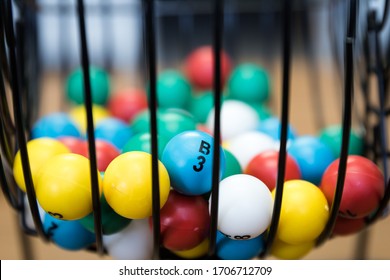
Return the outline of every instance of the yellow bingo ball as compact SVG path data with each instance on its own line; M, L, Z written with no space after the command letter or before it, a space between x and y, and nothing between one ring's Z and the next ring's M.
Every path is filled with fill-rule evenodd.
M305 243L294 245L289 244L277 239L276 239L272 245L270 253L275 257L279 259L290 260L294 260L301 259L304 257L311 251L315 244L315 242L313 241Z
M54 217L65 220L75 220L83 218L93 211L92 200L92 195L90 173L90 160L83 156L76 154L70 153L55 156L48 160L42 167L37 178L36 193L37 199L44 210ZM102 184L100 174L97 169L99 188L101 194Z
M37 175L42 165L48 161L53 156L61 154L70 153L70 150L63 144L59 141L52 138L38 138L27 142L27 149L29 160L32 178L34 186L36 185ZM22 191L26 192L26 187L24 177L22 164L21 159L20 151L18 151L15 156L14 160L13 169L13 174L16 182Z
M209 245L209 240L207 237L205 240L200 243L200 244L193 248L188 250L178 251L171 251L176 255L185 259L196 259L201 257L207 254L208 253Z
M87 120L86 111L84 105L80 105L73 108L69 113L70 116L77 125L82 132L86 134L87 126ZM110 117L110 114L108 110L101 106L97 105L92 105L92 112L94 123L95 128L97 124L104 119Z
M149 153L137 151L133 151L124 153L117 157L110 163L105 172L103 183L103 192L108 203L115 212L124 217L131 219L141 219L146 218L152 215L152 170L151 172L152 157ZM166 203L170 189L170 181L168 173L164 165L159 161L158 165L159 173L160 208Z
M318 237L323 230L327 222L329 214L329 207L326 198L320 189L312 183L302 180L291 180L285 182L282 202L280 218L276 235L282 241L291 244L300 244L312 241ZM275 194L275 189L272 193L273 197Z

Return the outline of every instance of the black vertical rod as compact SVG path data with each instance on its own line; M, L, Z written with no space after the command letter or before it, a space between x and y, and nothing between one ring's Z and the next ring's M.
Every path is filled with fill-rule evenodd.
M385 79L384 75L385 70L382 62L381 55L380 43L379 38L379 32L377 29L373 29L374 34L375 62L376 62L375 71L378 86L379 104L379 110L378 114L379 120L378 128L379 134L379 147L380 145L379 153L380 153L385 182L384 183L385 187L385 191L384 196L381 201L378 207L372 215L367 219L367 223L371 224L381 217L384 210L385 210L390 199L390 190L389 186L390 182L388 177L387 146L388 146L387 141L386 113L385 108L386 100Z
M269 252L275 239L280 217L284 184L286 160L286 154L288 123L289 100L290 84L291 47L291 13L292 13L290 0L285 0L283 3L283 20L282 41L283 45L282 62L282 98L281 127L280 148L278 158L278 172L275 195L272 218L267 238L264 252L262 253L262 257L266 256Z
M148 71L150 83L150 99L149 103L150 121L151 144L152 160L151 164L152 166L152 212L153 234L154 241L153 258L158 260L160 257L160 199L159 180L158 157L158 146L157 137L158 133L157 126L157 109L158 107L156 93L156 53L155 30L155 21L154 0L146 0L144 5L145 13L146 40L147 56Z
M353 89L354 77L353 72L354 68L353 59L353 47L355 38L356 26L357 4L357 0L351 0L349 8L349 17L347 29L347 36L345 42L345 64L344 69L345 73L344 90L343 119L341 151L339 161L337 182L333 201L330 210L330 215L326 225L323 231L318 238L316 242L317 246L325 242L332 232L338 215L339 210L344 187L348 156L349 138L351 129L352 109L353 95L354 87Z
M94 124L92 112L92 93L90 81L89 61L86 34L84 4L83 0L78 0L77 2L79 25L81 49L81 60L83 72L84 84L84 94L87 123L87 130L90 166L91 187L94 218L94 227L96 238L96 245L99 255L104 253L102 238L101 206L100 205L100 193L99 189L98 172L96 157L94 128Z
M221 54L223 31L223 0L214 0L214 26L213 41L214 73L213 85L214 89L214 120L213 143L214 147L213 152L212 181L211 204L211 214L209 248L209 256L214 257L216 253L216 239L218 219L219 184L220 162L220 140L221 136L220 127L221 101L222 84L221 83L221 60L220 58Z
M38 208L35 191L32 179L31 171L25 136L25 128L23 120L22 96L20 88L20 70L16 53L17 45L15 41L15 35L13 25L14 22L13 17L12 4L11 0L1 1L2 6L1 7L3 11L7 11L7 15L5 21L5 27L6 39L8 47L11 73L11 81L13 104L15 124L16 124L16 135L19 146L26 190L35 227L38 234L43 240L47 241L48 239L44 231Z

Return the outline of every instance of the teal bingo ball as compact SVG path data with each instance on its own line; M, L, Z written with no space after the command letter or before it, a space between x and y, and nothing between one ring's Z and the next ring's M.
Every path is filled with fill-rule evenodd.
M50 238L53 243L62 248L68 250L72 250L72 251L85 249L91 245L95 242L95 235L86 229L80 224L78 220L74 220L70 221L62 220L57 219L48 214L45 214L43 226L46 233Z
M261 235L255 238L251 239L245 239L245 236L242 236L242 239L232 239L226 236L219 231L217 231L216 246L216 253L219 258L225 260L249 260L254 258L260 254L264 249L264 243L263 236Z
M181 133L172 138L167 144L163 152L162 162L167 169L171 182L171 186L180 193L187 195L200 195L211 191L212 183L213 155L214 148L213 137L204 132L194 130ZM222 177L225 167L225 156L222 147L219 147L220 151L220 178Z
M100 200L101 206L101 211L102 233L105 235L110 235L118 232L124 229L131 221L131 220L119 215L110 207L105 198L103 193ZM95 233L94 222L94 214L92 213L87 216L79 220L82 226L83 226L88 230L93 233Z

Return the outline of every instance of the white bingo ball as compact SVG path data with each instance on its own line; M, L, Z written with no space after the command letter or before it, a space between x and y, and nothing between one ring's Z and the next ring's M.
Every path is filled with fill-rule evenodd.
M219 189L218 220L217 229L231 239L242 240L255 238L265 232L271 221L273 206L273 199L271 193L266 185L254 176L243 174L238 174L227 177L220 182ZM210 199L210 210L211 208L211 197Z
M260 119L257 113L252 107L241 101L233 100L227 100L222 103L220 119L221 133L222 140L228 140L235 136L239 135L247 131L253 130L257 128L260 122ZM214 109L210 111L210 112L207 118L206 127L212 132L214 128L214 114L215 116Z
M141 219L137 220L132 220L128 226L120 232L110 235L103 235L103 243L108 253L113 259L118 260L148 260L152 259L153 251L153 237L152 232L149 225L148 219Z
M265 151L270 150L279 150L273 138L261 132L255 131L250 131L235 137L229 141L228 140L227 148L237 159L241 166L242 170L245 170L250 161L257 155Z

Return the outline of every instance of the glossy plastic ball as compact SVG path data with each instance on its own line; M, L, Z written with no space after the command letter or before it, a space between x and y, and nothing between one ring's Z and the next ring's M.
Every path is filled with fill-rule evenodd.
M281 123L278 118L274 117L272 117L262 121L259 125L257 130L268 135L274 139L275 140L280 140L281 132ZM292 125L288 125L288 129L287 138L289 140L295 139L296 135L294 129L290 126Z
M37 179L38 175L42 166L51 158L56 155L70 153L70 150L63 144L59 141L55 139L49 138L38 138L27 142L27 149L32 178L34 186L36 189ZM14 179L21 190L25 192L26 188L23 171L21 155L19 150L16 154L14 159L13 170Z
M120 215L129 219L143 219L152 215L152 156L145 152L134 151L121 154L112 161L107 168L104 176L103 185L103 191L106 199L111 208ZM160 203L160 207L163 207L167 200L170 189L170 181L168 173L164 165L160 162L158 163L159 177Z
M172 70L165 70L158 75L157 84L157 96L158 106L161 108L172 108L187 109L190 101L191 95L191 86L189 82L186 77L178 71Z
M192 95L191 101L189 107L189 111L195 118L198 123L202 123L202 124L206 123L209 112L211 111L214 105L214 99L213 94L210 90L205 92L197 93Z
M133 151L143 151L151 154L151 134L147 132L143 133L140 133L136 134L130 138L130 139L124 146L122 150L122 153ZM163 151L165 147L168 142L167 138L160 134L157 136L158 148L158 156L161 161Z
M264 243L263 236L261 235L257 237L252 239L234 240L225 236L221 232L217 231L216 248L216 254L220 259L225 260L249 260L254 258L260 255L260 254L264 249Z
M271 109L264 104L262 103L246 103L249 105L256 111L260 119L260 121L262 121L272 117L273 116L272 113Z
M67 136L63 137L60 137L57 139L69 149L71 153L75 153L77 154L84 155L86 147L86 143L84 139L75 137Z
M253 131L257 128L260 122L259 117L256 111L250 106L243 102L234 100L227 100L222 104L220 117L221 135L223 140L229 140L236 136L243 134L244 132ZM206 124L209 130L213 131L214 127L214 108L208 115Z
M75 220L83 218L92 212L92 196L90 172L90 163L88 159L78 154L69 153L67 154L61 154L51 158L42 166L37 178L36 191L37 199L44 210L54 217L65 220ZM96 169L99 189L101 192L101 180L100 173Z
M95 135L96 139L101 139L106 141L114 145L118 150L122 150L124 146L130 139L133 135L133 131L129 125L121 120L116 118L107 118L98 123L95 128Z
M295 245L310 242L316 239L324 229L329 217L329 208L328 203L324 195L318 187L311 183L303 180L291 180L284 183L283 197L281 207L280 218L276 235L278 239L286 243ZM275 194L276 188L272 191L273 197Z
M220 182L219 189L218 220L218 230L229 238L238 240L255 238L263 233L268 227L270 223L273 209L273 201L271 193L265 184L258 179L252 176L244 174L233 175L224 179ZM212 196L210 199L210 208L211 206Z
M124 229L131 221L131 220L121 216L116 213L108 204L103 194L100 199L101 211L101 215L102 231L103 235L109 235L114 234ZM93 233L95 233L94 222L94 214L92 213L87 216L79 220L80 224L88 230Z
M342 138L342 127L339 125L333 125L328 127L327 127L321 131L319 137L322 142L328 145L331 149L333 153L335 158L340 157ZM353 155L363 155L364 145L364 141L362 136L355 130L352 127L349 139L349 145L348 154Z
M99 171L104 172L108 166L111 162L113 160L118 156L119 156L120 152L115 146L108 142L104 140L100 139L96 139L95 141L95 145L96 157L97 167ZM90 158L89 154L89 150L88 143L86 140L84 143L84 148L80 154L88 158Z
M265 151L255 156L249 163L245 171L245 173L256 177L266 184L268 188L272 191L276 186L278 174L279 151ZM300 179L301 177L299 166L293 158L287 154L286 157L285 174L284 181L296 179Z
M252 159L257 155L263 152L271 150L275 150L275 141L269 136L263 133L256 131L250 131L233 138L228 142L228 150L236 157L240 164L242 169L245 170Z
M89 69L92 99L93 104L104 105L106 104L109 97L110 89L110 79L108 73L104 70L98 67L92 66ZM81 68L80 68L73 71L69 76L66 82L66 94L69 100L78 105L84 103L84 83L83 72Z
M342 197L339 212L340 216L348 218L361 218L368 215L377 208L384 194L385 188L385 181L382 172L376 164L370 160L361 156L353 155L349 155L347 161L347 166ZM322 179L320 188L325 195L330 205L332 203L337 182L339 161L339 158L329 166L325 172Z
M168 141L173 137L178 134L185 131L192 130L196 130L196 123L195 119L191 114L184 110L173 108L167 109L159 109L157 112L157 123L158 131L159 135L163 135ZM149 111L145 111L137 116L134 121L131 127L132 127L134 134L148 132L150 132L150 120Z
M43 226L46 233L50 238L52 242L58 246L63 249L75 251L85 249L94 244L95 242L95 235L89 231L84 228L77 220L73 221L66 221L54 218L48 214L45 214Z
M87 119L86 110L83 104L75 107L70 110L69 114L70 116L77 125L81 133L86 134L87 130ZM94 127L96 127L100 122L106 118L110 117L110 112L109 114L108 110L101 106L95 105L94 104L92 108L92 112L94 123Z
M323 174L328 166L335 160L334 156L330 148L325 144L320 141L317 137L309 136L303 136L299 137L292 141L287 150L290 155L295 159L298 164L300 168L302 179L310 182L314 184L319 185Z
M225 236L221 232L217 231L217 241L216 239L217 250L216 254L220 259L225 260L250 260L254 258L259 256L264 249L264 243L263 236L261 235L255 238L249 239L238 240L234 240Z
M270 81L269 76L265 70L261 67L257 65L249 63L239 65L236 69L234 69L229 78L228 85L228 91L229 97L247 102L255 102L260 103L264 102L268 100L270 95Z
M173 251L172 252L176 255L182 258L187 259L198 259L204 256L208 253L209 245L209 240L210 239L206 238L198 245L193 248L187 250Z
M276 239L273 243L270 251L271 255L279 259L288 260L296 260L304 258L315 246L315 242L311 241L306 243L294 244L296 245L286 243L278 239Z
M213 89L214 73L214 59L213 50L211 46L201 46L191 52L186 59L185 64L185 72L192 85L196 88L203 90ZM232 64L230 59L226 52L222 50L220 59L221 63L221 83L223 86L225 82L230 74L232 68Z
M115 260L148 260L152 259L153 253L153 235L151 230L149 226L148 219L142 219L138 220L132 220L130 224L125 228L121 231L111 235L107 235L103 236L103 243L109 255Z
M147 109L148 105L146 93L141 89L127 89L121 91L115 92L110 98L107 106L108 110L112 116L121 120L127 123L131 123L136 115L146 109Z
M225 172L224 173L222 179L226 178L230 176L238 174L242 174L243 172L240 164L236 157L228 150L226 149L224 149L224 151L226 162Z
M213 158L214 146L214 140L209 134L195 130L193 131L187 131L177 135L168 142L163 152L162 161L168 171L171 181L172 187L179 192L188 195L200 195L211 191L212 183ZM223 150L220 146L220 178L222 177L225 167L225 158Z
M64 136L80 137L81 134L77 126L74 122L69 116L68 114L62 113L52 113L42 117L33 125L31 133L31 137L32 139L44 137L57 138Z
M161 236L162 245L169 250L178 251L191 249L200 244L208 235L210 220L207 201L202 196L186 196L172 190L164 207L160 210ZM152 223L152 218L150 218L150 223Z
M338 216L335 223L332 233L333 235L338 236L344 236L353 234L357 233L365 228L366 225L365 218L358 218L354 219L346 218L339 216Z

